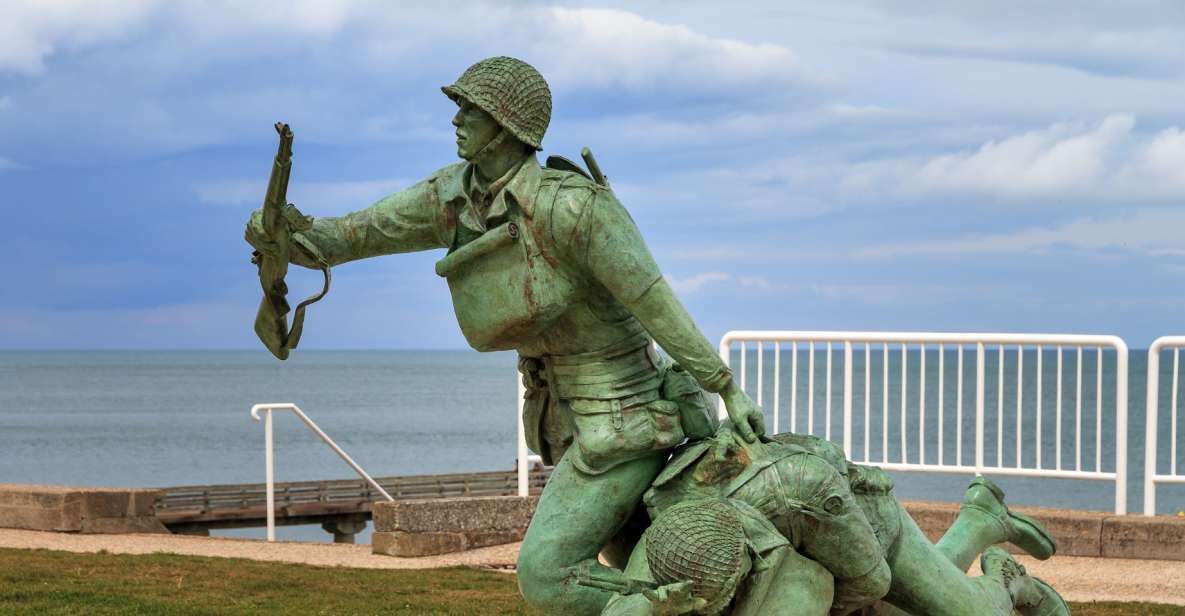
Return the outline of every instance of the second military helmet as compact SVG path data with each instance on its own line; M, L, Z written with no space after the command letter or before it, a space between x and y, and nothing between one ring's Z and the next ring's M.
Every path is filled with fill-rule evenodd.
M470 102L489 114L504 128L521 141L537 149L541 149L541 142L550 121L552 105L551 94L546 81L534 67L520 60L510 57L500 56L483 60L471 66L451 85L442 87L442 91L451 99L457 102L461 99Z
M737 511L727 500L709 498L680 502L663 511L643 535L650 569L655 581L662 585L691 581L693 596L705 600L707 605L695 613L707 615L720 614L728 607L740 583L749 572L751 565L748 541Z

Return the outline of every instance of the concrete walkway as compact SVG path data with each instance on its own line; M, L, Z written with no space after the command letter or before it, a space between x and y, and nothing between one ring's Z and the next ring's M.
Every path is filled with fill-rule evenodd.
M460 566L508 568L516 561L519 544L489 547L456 554L415 558L401 558L371 554L369 545L353 545L299 542L283 542L269 543L259 540L150 534L136 535L89 535L0 529L0 547L61 550L75 552L97 552L101 550L122 554L147 554L160 552L201 556L246 558L255 560L327 566L385 569L415 569ZM1031 573L1049 582L1070 601L1145 601L1185 606L1185 562L1058 556L1044 563L1024 556L1021 561ZM979 574L977 565L971 573Z

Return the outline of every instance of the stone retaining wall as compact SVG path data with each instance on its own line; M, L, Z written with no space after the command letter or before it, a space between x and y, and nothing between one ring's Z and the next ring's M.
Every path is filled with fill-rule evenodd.
M155 516L155 501L161 491L148 489L72 487L22 484L0 484L0 527L31 530L88 533L168 533L167 529Z
M1121 516L1109 513L1048 508L1011 507L1016 511L1034 518L1043 524L1054 537L1058 545L1058 555L1185 561L1185 518L1163 516L1147 517L1136 515ZM905 502L906 509L932 541L936 541L955 520L959 509L958 504L926 502Z
M374 503L372 510L375 531L372 540L372 551L377 554L407 557L434 555L521 541L539 498L498 497L486 497L403 500Z
M431 499L374 503L375 534L372 544L374 553L408 557L433 555L521 540L537 502L537 497L522 499L515 497L485 497L475 498ZM1117 516L1108 513L1061 509L1016 507L1016 511L1029 515L1044 524L1058 542L1058 555L1185 561L1185 519L1172 517ZM937 541L954 521L959 511L958 503L906 502L906 509L932 541Z
M374 553L411 557L447 553L522 540L539 497L506 497L439 498L375 503L373 509L375 531L372 544ZM155 516L154 504L160 490L120 488L87 488L0 483L0 527L44 531L91 533L164 533L168 531ZM1169 517L1118 516L1108 513L1060 509L1019 507L1015 509L1042 521L1057 541L1061 555L1185 561L1185 518ZM929 538L937 540L958 515L957 503L906 502L906 508Z

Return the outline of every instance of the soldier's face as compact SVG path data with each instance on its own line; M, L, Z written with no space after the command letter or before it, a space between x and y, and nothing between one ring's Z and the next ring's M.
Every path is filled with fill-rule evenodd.
M470 161L492 140L499 134L501 128L492 116L469 102L461 100L458 111L451 122L456 128L457 153L460 158Z

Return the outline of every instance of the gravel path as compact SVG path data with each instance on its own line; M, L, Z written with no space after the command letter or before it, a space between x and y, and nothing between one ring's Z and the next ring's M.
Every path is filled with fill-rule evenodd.
M1030 573L1049 583L1068 600L1078 602L1102 601L1147 602L1185 606L1185 561L1114 559L1067 556L1057 556L1045 562L1021 555L1018 559ZM978 575L979 569L976 564L971 572Z
M201 556L246 558L254 560L362 568L391 569L417 569L456 566L507 568L514 565L520 544L497 546L455 554L417 558L401 558L371 554L369 545L352 545L300 542L267 542L258 540L167 535L85 535L0 529L0 548L39 548L77 552L97 552L103 549L110 553L141 554L162 552ZM1029 572L1049 582L1070 601L1146 601L1185 606L1185 562L1111 559L1059 556L1044 562L1027 557L1019 557ZM977 565L971 573L979 574Z

